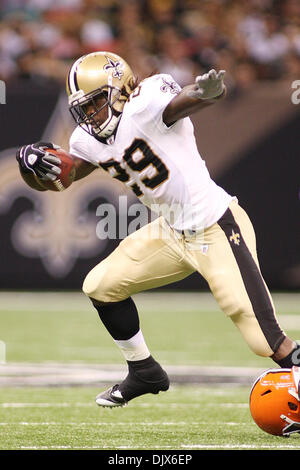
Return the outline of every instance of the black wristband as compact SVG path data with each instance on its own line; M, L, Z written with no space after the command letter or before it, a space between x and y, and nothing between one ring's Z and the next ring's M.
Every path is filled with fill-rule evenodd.
M291 368L294 366L299 366L300 364L300 345L297 343L296 347L285 357L284 358L277 361L274 361L282 368Z

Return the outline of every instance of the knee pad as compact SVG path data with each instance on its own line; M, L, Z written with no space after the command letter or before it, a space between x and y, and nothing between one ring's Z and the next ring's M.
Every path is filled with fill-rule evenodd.
M82 287L84 294L91 298L104 302L107 301L103 297L105 296L104 289L102 289L103 284L103 280L105 272L105 268L101 266L102 262L88 273L84 280Z
M130 296L125 286L121 284L118 273L109 267L109 263L104 260L92 269L87 275L83 283L82 289L85 295L102 303L106 303L122 301Z

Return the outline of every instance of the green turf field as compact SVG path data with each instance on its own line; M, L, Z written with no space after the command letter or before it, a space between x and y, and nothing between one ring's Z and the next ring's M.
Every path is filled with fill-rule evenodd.
M292 435L289 439L270 436L259 430L253 422L249 414L248 403L248 390L244 388L227 388L217 387L213 389L193 386L183 387L174 386L168 392L153 396L140 397L125 407L111 410L97 407L93 402L97 390L93 388L54 388L1 389L0 394L0 412L1 416L0 427L0 449L107 449L132 450L159 449L163 450L216 449L299 449L299 437Z
M46 387L40 388L21 385L17 387L1 386L0 391L0 449L205 449L300 449L300 436L293 436L289 439L273 437L262 432L253 422L248 407L249 387L222 385L198 385L180 386L173 384L170 390L157 396L148 395L132 401L126 408L110 410L97 407L94 402L95 395L102 389L88 386L74 387ZM0 366L3 370L11 364L28 363L55 364L123 364L123 359L111 339L102 326L94 310L87 299L81 294L44 293L4 293L0 294L0 317L1 321L0 340L5 347L6 364ZM274 366L270 360L257 357L247 348L235 327L219 310L213 298L206 294L150 293L138 295L135 299L140 311L141 323L145 338L154 356L164 365L214 366L221 369L225 366L246 368L255 367L266 369ZM280 323L287 333L295 339L300 339L300 295L275 295L274 299Z
M50 361L61 361L66 362L77 361L97 363L122 363L123 359L112 340L102 325L96 312L86 297L79 293L0 293L0 315L1 323L0 340L5 341L7 361L35 362ZM134 297L140 312L141 326L147 343L153 354L164 364L188 364L269 367L270 361L253 355L244 342L232 322L225 317L210 294L173 293L152 293L140 294ZM300 338L300 295L283 295L274 296L280 322L287 332L295 339Z

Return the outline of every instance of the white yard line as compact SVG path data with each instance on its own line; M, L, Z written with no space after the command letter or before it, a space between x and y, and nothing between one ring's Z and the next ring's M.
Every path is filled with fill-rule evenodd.
M187 450L194 450L198 449L207 450L217 450L226 449L231 450L235 449L264 450L262 449L270 450L274 449L275 450L284 449L291 450L295 449L299 450L299 445L255 445L251 444L233 445L220 445L190 444L181 444L179 448ZM65 449L84 450L88 449L97 450L97 449L102 450L106 449L115 450L135 450L144 449L149 450L149 448L145 446L140 446L136 447L130 446L118 446L113 448L110 446L69 446L21 446L17 448L25 450L30 450ZM157 446L151 446L151 449L163 450L166 449L172 449L175 447L168 445L161 445Z
M237 445L239 444L233 445L228 444L224 445L217 445L193 444L189 445L184 444L180 446L182 447L180 448L186 448L191 450L194 449L261 449L259 450L266 449L298 449L299 451L299 445L269 445L245 444Z
M231 422L202 422L204 421L190 422L181 421L177 422L146 422L148 421L140 422L98 422L96 423L90 422L30 422L0 422L0 426L66 426L75 426L73 427L88 426L86 427L95 426L97 427L102 426L107 426L112 427L125 426L156 426L154 427L163 426L195 426L223 425L230 426L249 426L249 423ZM254 422L252 426L255 426Z
M91 403L78 403L74 404L70 403L17 403L10 402L6 403L0 403L0 407L5 408L48 408L55 407L59 408L70 407L88 407L95 406L95 404Z
M81 407L87 407L96 406L94 402L88 403L25 403L8 402L4 403L0 403L0 408L48 408L55 407L59 408L74 407L72 408ZM146 408L182 408L180 407L189 408L201 408L204 406L203 403L135 403L133 407ZM217 403L219 404L211 403L205 403L205 408L210 406L214 407L237 408L246 408L249 406L248 403Z
M77 450L138 450L140 449L149 450L149 447L143 446L134 447L130 446L123 446L113 447L103 445L105 446L22 446L14 448L15 450L19 449L24 450L62 450L66 449ZM167 445L160 446L151 446L151 449L163 450L164 449L173 449L173 446Z

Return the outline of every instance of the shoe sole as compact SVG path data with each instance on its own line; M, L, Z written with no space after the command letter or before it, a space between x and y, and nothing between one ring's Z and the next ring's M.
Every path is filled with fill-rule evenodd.
M117 403L101 398L97 398L95 401L98 406L109 408L123 407L128 405L128 402L122 403ZM149 392L147 393L157 394L160 392L164 392L168 390L160 390L156 392ZM140 396L142 396L141 394ZM136 398L138 398L137 396Z
M127 402L123 403L115 403L109 400L103 399L104 398L99 398L95 400L97 405L103 407L112 408L119 407L123 407L127 405Z

